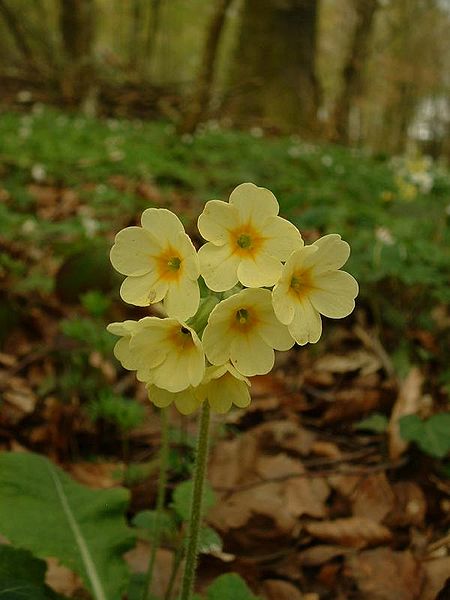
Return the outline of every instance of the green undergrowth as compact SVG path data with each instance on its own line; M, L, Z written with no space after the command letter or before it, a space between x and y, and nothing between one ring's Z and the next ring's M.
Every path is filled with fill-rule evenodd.
M21 295L38 296L56 292L70 303L78 304L80 296L94 289L111 297L117 296L118 282L107 262L113 232L135 221L141 211L151 205L185 210L181 217L192 232L196 230L192 218L209 198L226 198L235 185L247 180L269 188L277 195L283 215L293 220L309 242L319 235L338 231L352 246L352 256L346 268L355 275L361 285L360 306L366 306L400 373L412 362L447 362L448 332L442 334L438 307L450 302L450 177L447 171L425 160L390 159L385 156L372 156L361 150L307 143L295 136L266 137L261 130L239 131L223 129L211 122L194 136L177 136L172 123L90 119L41 107L29 114L0 112L0 173L2 177L0 210L1 238L38 247L56 259L59 268L52 278L40 260L26 259L18 252L3 251L0 257L0 274L8 273L9 288ZM38 200L36 186L58 191L53 203L62 209L45 213L46 198ZM435 334L438 347L435 353L417 343L413 333L419 330ZM63 191L69 189L77 195L73 210L63 211L69 201Z

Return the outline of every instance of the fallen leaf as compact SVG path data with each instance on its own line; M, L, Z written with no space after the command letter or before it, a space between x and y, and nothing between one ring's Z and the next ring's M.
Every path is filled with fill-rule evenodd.
M420 564L409 551L396 552L388 548L380 548L373 550L369 550L347 558L347 563L359 589L365 600L415 600L419 598L421 589L424 582L424 573Z
M421 488L415 483L411 481L393 483L392 489L395 497L395 502L393 507L386 519L386 524L390 527L403 527L411 525L418 527L422 527L424 523L427 509L427 505L426 498Z
M318 371L324 371L339 374L343 374L356 371L360 371L364 375L376 372L380 369L382 365L380 359L374 354L363 349L360 349L348 352L344 355L332 354L326 354L315 361L314 366Z
M269 579L264 581L262 590L265 598L268 600L303 600L304 596L297 587L287 581L274 579Z
M425 573L426 581L422 593L420 596L420 600L436 600L438 595L444 587L448 578L450 577L450 556L446 556L444 557L421 562Z
M312 536L325 541L355 548L363 548L368 546L372 546L388 542L392 539L392 535L389 529L370 519L362 517L350 517L331 521L309 522L304 525L306 531Z
M106 489L120 485L125 469L123 463L103 463L82 462L76 463L69 466L68 470L75 479L81 483L90 487L95 488Z
M413 367L401 385L398 396L392 411L388 430L389 434L389 455L392 460L398 459L407 449L409 442L405 441L400 435L399 426L399 421L401 417L411 414L416 414L419 410L422 393L422 387L424 378L421 372L417 367Z
M326 545L316 545L318 546L313 546L302 551L297 554L298 561L301 566L319 566L333 559L353 552L353 550L344 546Z
M85 589L81 579L72 571L66 567L60 564L56 558L49 558L46 560L47 568L45 580L46 584L59 594L63 594L69 596L70 598L75 597L75 592L79 593Z
M370 519L376 522L381 523L388 514L393 509L395 501L395 497L390 484L384 472L373 474L361 479L354 490L352 496L352 511L354 516L365 517Z
M361 417L378 408L381 403L382 395L379 389L351 388L339 390L335 395L334 400L326 410L323 416L323 423L328 424L342 421L351 420Z

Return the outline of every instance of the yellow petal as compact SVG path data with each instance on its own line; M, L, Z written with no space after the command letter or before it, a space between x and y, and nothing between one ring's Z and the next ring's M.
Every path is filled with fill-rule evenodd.
M228 290L238 283L237 270L239 263L239 259L236 255L232 255L228 246L217 247L210 242L201 247L198 253L200 264L200 271L208 287L213 291L219 292Z
M207 326L206 327L203 334L202 341L206 356L211 363L215 365L222 365L229 359L231 338L229 336L229 329L227 321L217 321L211 319L217 306L212 312Z
M149 208L144 211L141 218L141 223L144 229L151 233L154 238L164 247L169 243L170 245L175 246L178 238L178 233L185 233L183 225L176 215L167 209L159 208Z
M305 268L313 267L316 273L340 269L348 259L350 254L350 247L348 243L342 240L340 235L336 234L332 234L321 237L311 245L318 248L318 251L309 257L304 264Z
M278 216L273 217L269 217L265 220L262 235L267 239L264 243L264 252L283 261L287 260L291 253L304 245L301 235L297 228L290 222Z
M280 260L265 253L260 252L252 258L248 258L242 259L238 267L237 272L239 280L245 287L256 288L274 285L280 278L282 270L282 266Z
M258 334L252 334L248 335L243 335L234 337L230 350L230 358L232 363L237 370L245 376L262 375L267 373L273 368L274 362L274 352Z
M126 336L131 335L134 331L138 329L138 322L133 320L127 320L122 322L115 322L111 323L107 326L106 330L114 335L121 336Z
M172 393L157 387L153 385L149 384L147 388L149 400L156 406L160 408L165 408L173 402L175 398L175 394Z
M282 280L274 287L272 295L274 311L279 321L288 326L293 320L295 312L295 303L289 292L289 284Z
M179 252L182 262L183 273L187 275L190 279L194 280L198 279L200 272L198 256L194 246L193 245L191 240L188 235L183 233L178 235L176 248Z
M246 223L251 223L255 225L263 223L266 218L272 216L276 216L279 211L279 205L273 193L266 188L258 187L252 183L243 183L235 188L230 196L229 203L237 208L241 222Z
M137 367L136 362L134 355L130 350L130 342L131 336L122 337L116 344L113 351L114 355L124 368L128 370L136 370Z
M312 305L308 298L304 298L300 301L297 301L295 307L295 315L293 320L288 327L291 334L295 340L300 345L304 345L309 342L312 343L316 343L320 338L322 331L322 324L320 315Z
M238 211L235 207L225 202L217 200L213 200L206 203L203 211L198 219L198 228L203 238L219 246L224 244L229 241L229 231L237 227L239 223Z
M155 270L139 277L127 277L122 283L120 291L121 298L128 303L137 306L146 306L161 301L167 293L168 285L166 281L160 279L159 275Z
M358 293L358 285L355 279L349 273L342 271L331 271L333 272L324 273L314 279L314 288L310 291L309 296L311 302L315 309L325 316L333 318L342 318L347 316L353 311L355 304L354 300Z
M207 395L209 403L214 411L221 414L228 412L233 404L239 407L244 408L250 404L250 395L247 384L243 381L235 378L229 372L219 379L213 380L207 387Z
M164 307L169 317L174 317L181 321L184 321L195 314L199 306L200 298L200 291L197 281L193 281L187 277L181 277L178 281L170 283L164 301Z
M118 272L124 275L131 275L138 276L147 273L153 266L153 262L152 257L157 254L160 250L159 246L148 232L140 227L129 227L122 230L116 235L114 244L110 253L110 259L113 266Z

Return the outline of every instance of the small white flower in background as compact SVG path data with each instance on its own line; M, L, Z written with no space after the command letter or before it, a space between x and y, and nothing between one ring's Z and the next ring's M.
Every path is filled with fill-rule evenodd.
M111 250L110 258L115 269L120 273L127 276L121 287L121 297L125 302L139 306L147 306L163 300L165 309L168 315L183 320L193 316L198 309L200 298L198 283L199 269L198 258L194 247L177 216L166 209L150 208L143 212L141 220L142 227L129 227L120 231L116 236L115 243Z
M26 235L32 234L37 228L37 223L34 219L30 218L23 222L21 227L21 231Z
M28 103L32 101L33 97L32 93L28 90L20 90L17 94L16 96L16 100L20 103Z
M278 216L279 206L275 196L267 189L258 187L249 182L236 187L230 196L229 203L218 200L208 201L198 220L198 227L202 237L209 241L199 250L200 270L209 289L217 292L229 290L239 282L246 287L274 286L281 273L281 262L287 259L291 252L303 245L300 233L292 223Z
M281 350L288 350L293 346L294 342L286 327L276 318L272 304L270 291L265 289L245 289L221 302L212 310L208 323L203 334L203 344L207 358L214 365L222 365L230 361L237 371L243 375L248 376L268 373L274 366L274 349Z
M33 165L31 171L31 175L34 181L38 183L40 183L46 180L47 174L46 170L44 165L38 163L38 164Z
M250 128L250 133L253 137L258 138L262 138L264 134L264 132L262 128L257 126Z
M343 318L352 312L355 305L354 300L358 292L358 284L350 274L339 270L346 262L350 253L350 247L336 233L322 237L312 244L292 253L285 265L280 279L273 291L273 303L276 315L281 322L288 326L289 332L298 344L315 343L319 340L322 330L321 314L333 318Z
M375 231L375 235L377 240L378 240L385 245L390 246L394 245L395 241L394 237L393 237L391 232L388 228L382 227L378 227Z
M111 150L108 154L109 158L112 162L118 162L122 161L125 157L125 153L121 150L117 149L113 149L115 150Z
M321 157L321 161L323 165L327 167L331 167L333 164L333 158L329 155L324 155Z
M289 147L287 152L289 156L293 158L297 158L301 156L302 154L302 148L299 146L293 146Z

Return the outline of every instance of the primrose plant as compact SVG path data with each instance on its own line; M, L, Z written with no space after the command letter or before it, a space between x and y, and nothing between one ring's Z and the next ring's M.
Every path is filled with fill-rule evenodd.
M249 377L268 373L274 367L274 350L288 350L296 343L301 345L318 342L322 331L321 315L333 318L343 318L352 312L359 285L350 274L340 270L349 257L351 247L336 234L327 235L306 246L300 233L292 223L278 216L279 206L275 196L267 189L244 182L233 191L228 202L214 200L208 201L198 220L198 229L206 242L197 252L178 217L167 209L149 208L142 213L141 227L127 227L117 234L111 253L111 261L115 269L125 276L120 293L124 302L141 307L162 302L167 318L148 316L140 320L109 324L108 331L120 337L114 348L115 355L125 368L136 371L137 379L146 385L150 402L163 409L173 403L181 413L188 414L202 406L200 422L186 561L180 600L191 599L195 573L203 484L206 468L210 408L217 413L226 413L233 405L243 408L250 404Z

